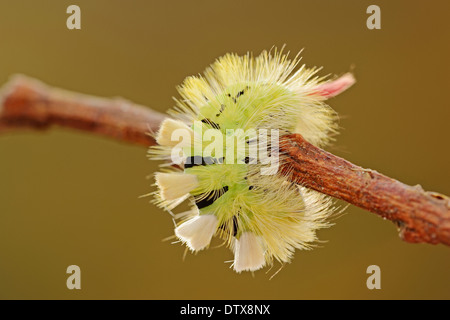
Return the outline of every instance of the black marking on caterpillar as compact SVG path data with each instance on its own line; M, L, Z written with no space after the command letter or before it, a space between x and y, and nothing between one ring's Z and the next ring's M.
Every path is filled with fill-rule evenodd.
M216 117L219 117L222 113L224 110L226 106L227 105L221 104L221 107L218 114L216 114Z
M199 210L200 209L207 207L211 205L219 198L228 191L228 186L224 186L223 188L209 192L207 195L203 194L196 196L195 203Z
M186 163L185 161L184 168L187 169L195 166L204 165L209 165L223 163L223 158L218 159L211 157L194 156L190 156L186 158Z
M227 96L231 98L232 98L233 102L236 103L237 101L235 97L232 97L230 93L228 93Z
M240 97L240 96L244 94L244 92L246 91L242 90L236 95L236 99Z
M236 236L238 231L238 222L237 217L235 214L233 217L233 236Z
M213 128L216 129L220 129L220 125L214 122L207 118L203 119L200 121L202 122L209 125Z
M241 90L240 93L239 91L235 97L232 97L230 93L227 94L227 96L231 98L235 104L236 102L237 104L237 99L245 93L245 90L249 89L251 87L247 86L246 87L246 88Z
M237 217L235 214L232 218L232 235L235 237L237 235L238 229L238 222ZM222 231L226 232L228 231L225 223L222 223L219 227L219 229L224 230Z
M245 157L244 159L244 163L247 164L251 163L254 164L256 163L256 159L249 157Z

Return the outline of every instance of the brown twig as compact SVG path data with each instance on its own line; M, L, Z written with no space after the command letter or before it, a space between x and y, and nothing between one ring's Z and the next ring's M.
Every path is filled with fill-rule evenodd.
M424 242L432 244L442 243L450 246L450 200L446 196L431 192L426 192L419 186L412 187L372 170L362 168L312 145L306 141L298 134L282 137L281 150L288 157L282 169L288 173L292 181L342 200L377 214L394 222L398 226L402 240L413 243ZM107 136L127 142L148 146L156 143L148 134L149 131L156 131L165 115L121 99L108 99L89 96L50 87L36 80L21 76L15 76L3 89L0 95L0 131L24 128L45 129L52 125L61 125Z
M317 147L304 140L301 135L294 134L283 137L280 146L280 151L287 155L284 170L290 177L292 181L347 202L379 215L395 223L399 229L400 237L407 242L416 243L424 242L432 244L442 243L450 246L450 199L446 196L437 193L424 191L420 185L410 186L383 175L373 170L362 168Z
M110 99L100 98L50 87L39 81L20 75L16 75L3 88L0 94L0 131L10 130L20 128L46 129L53 125L58 125L78 129L111 137L120 140L145 146L154 145L155 141L148 133L152 131L157 131L160 123L166 116L163 114L142 106L131 103L121 98Z

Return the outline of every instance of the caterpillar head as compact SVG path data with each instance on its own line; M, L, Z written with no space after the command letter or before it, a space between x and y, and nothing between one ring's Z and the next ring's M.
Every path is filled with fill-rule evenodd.
M150 149L151 158L166 161L164 172L156 172L155 177L158 188L156 203L169 211L185 200L190 201L192 210L176 215L180 221L175 230L175 235L194 252L207 248L213 236L221 237L234 253L234 271L255 271L276 260L282 263L290 262L295 249L309 249L317 239L316 230L328 226L327 218L332 214L331 199L317 192L291 183L278 169L283 157L278 151L278 138L286 133L300 133L307 141L320 146L325 145L336 131L336 113L323 101L344 91L354 83L354 77L349 73L331 81L316 76L318 69L299 66L298 56L291 60L284 53L276 51L264 52L259 56L227 54L216 61L204 72L204 76L188 77L178 89L182 99L177 100L177 104L169 113L172 117L163 122L156 136L159 145Z

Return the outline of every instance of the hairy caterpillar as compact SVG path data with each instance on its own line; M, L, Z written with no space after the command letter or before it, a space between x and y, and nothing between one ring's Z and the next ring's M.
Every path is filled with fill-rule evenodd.
M162 171L155 174L157 188L156 203L169 211L185 200L190 200L192 210L176 215L179 220L174 234L194 252L208 247L213 236L221 237L234 253L233 267L236 272L257 270L276 260L282 263L290 262L295 249L308 249L317 239L315 230L329 226L327 219L333 211L330 198L312 190L290 183L278 170L278 163L272 160L283 160L281 155L276 154L278 137L288 133L299 133L308 141L319 146L325 145L336 130L336 113L323 101L342 92L355 82L351 73L331 81L317 76L318 69L299 66L299 55L291 60L281 51L262 52L260 56L228 54L218 59L204 72L204 76L188 77L178 89L182 98L169 113L172 118L165 120L156 136L157 146L149 149L151 159L167 160Z

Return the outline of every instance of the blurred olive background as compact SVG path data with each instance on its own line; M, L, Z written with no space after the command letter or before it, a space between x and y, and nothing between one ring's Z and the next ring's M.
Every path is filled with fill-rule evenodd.
M170 108L177 93L175 88L187 76L200 73L218 57L228 52L259 54L262 50L285 44L293 54L304 48L303 62L310 66L323 66L322 75L353 71L358 81L349 91L329 101L330 105L341 114L341 134L328 150L361 166L371 168L409 184L420 184L426 189L450 195L449 172L449 122L450 49L449 2L442 0L417 4L407 1L123 1L116 0L76 1L2 1L0 5L0 82L4 83L13 73L23 73L58 87L99 96L120 96L161 111ZM139 196L152 191L150 175L156 170L158 163L147 160L145 148L128 145L82 132L56 128L42 133L29 131L0 135L0 299L408 299L450 299L450 250L443 245L409 244L401 241L393 224L351 205L332 228L320 231L321 247L312 251L297 251L294 260L270 281L269 277L280 267L276 264L269 273L235 274L229 267L232 253L224 247L210 249L182 260L184 246L161 240L173 234L173 224L169 215ZM81 7L82 30L68 30L66 9L72 3ZM366 9L371 3L381 6L381 30L368 30ZM373 263L381 267L381 290L368 290L366 268ZM66 268L73 263L81 268L81 290L68 290Z

